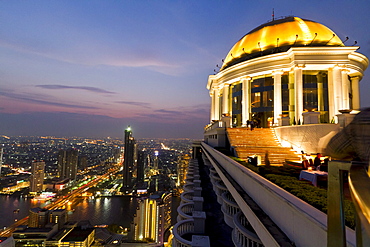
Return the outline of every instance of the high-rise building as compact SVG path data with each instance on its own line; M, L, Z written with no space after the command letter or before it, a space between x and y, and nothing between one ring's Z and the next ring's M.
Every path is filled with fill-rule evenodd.
M88 164L87 159L88 161L88 159L87 155L81 155L83 156L79 156L78 159L78 168L81 170L85 170L87 168Z
M58 226L58 230L59 228L60 230L67 221L67 211L64 209L58 209L52 210L42 209L38 207L36 208L32 208L29 210L29 214L28 227L37 228L42 228L46 227L46 225L50 223L59 225Z
M30 193L38 193L42 191L43 191L44 173L45 166L45 162L41 162L33 161L31 167L30 186Z
M144 171L146 159L146 155L145 151L140 151L140 149L137 153L137 158L138 156L137 163L137 184L142 184L144 181Z
M64 179L68 178L74 180L76 179L77 175L78 155L78 150L74 149L70 148L72 149L64 150L60 150L58 156L58 170L59 178Z
M182 190L182 188L185 183L186 174L186 170L189 164L190 156L186 154L182 156L181 155L178 159L177 166L177 176L176 187L181 190Z
M49 223L54 223L58 225L58 229L61 229L66 222L67 222L68 218L67 212L66 209L54 209L56 210L51 210L49 214Z
M156 243L163 244L165 232L168 230L171 225L171 212L172 194L167 192L163 193L155 194L147 198L140 199L134 219L133 225L132 227L133 239L141 241L143 240Z
M49 222L48 223L49 215L49 211L46 209L42 209L38 207L36 208L31 208L29 211L28 227L39 228L44 228Z
M135 159L136 155L135 154L136 144L135 140L132 136L132 132L130 126L125 130L124 144L125 142L124 152L123 173L123 186L126 193L132 192L131 191L133 186L132 179L133 172L135 164Z

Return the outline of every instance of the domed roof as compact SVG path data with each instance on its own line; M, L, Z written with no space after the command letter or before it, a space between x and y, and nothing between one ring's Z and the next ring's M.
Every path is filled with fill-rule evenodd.
M293 46L344 46L344 45L340 38L331 30L327 27L319 23L313 21L290 16L282 19L272 21L264 24L254 29L248 33L234 45L224 60L221 70L241 62L255 57L286 51Z

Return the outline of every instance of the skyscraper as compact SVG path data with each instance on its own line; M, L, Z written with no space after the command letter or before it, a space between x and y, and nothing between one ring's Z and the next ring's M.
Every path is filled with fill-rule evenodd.
M36 208L32 208L29 210L29 214L28 227L39 228L43 228L48 223L49 211L46 209L42 209L38 207Z
M128 126L128 127L125 131L125 147L124 152L123 173L123 186L125 190L125 192L130 192L132 189L132 176L134 167L135 159L135 146L136 148L135 140L132 136L132 132L130 126Z
M165 233L169 228L171 224L171 214L172 194L167 192L152 195L147 198L141 198L139 201L132 228L132 238L139 241L146 240L151 242L162 243L164 242L164 237Z
M146 155L145 151L138 151L137 154L138 159L137 160L137 184L142 184L144 181L144 170L146 158L147 155Z
M63 179L68 178L74 180L76 179L77 174L78 154L78 150L74 149L70 148L72 149L65 150L61 150L59 151L58 160L58 173L60 178Z
M30 184L30 193L37 193L42 191L43 190L44 174L45 162L39 162L35 161L33 162L32 163L31 169Z

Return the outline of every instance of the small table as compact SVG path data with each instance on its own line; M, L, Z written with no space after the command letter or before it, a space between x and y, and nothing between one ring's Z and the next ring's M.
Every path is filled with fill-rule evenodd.
M318 186L317 185L318 176L327 176L328 174L327 172L321 171L316 171L302 170L300 173L299 179L302 180L307 180L311 182L314 186Z

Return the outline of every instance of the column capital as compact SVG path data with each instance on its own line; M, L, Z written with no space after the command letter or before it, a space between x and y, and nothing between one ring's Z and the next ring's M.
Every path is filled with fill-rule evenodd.
M242 81L247 81L251 80L251 77L249 76L244 76L239 79Z
M351 80L361 80L362 78L362 76L357 75L355 76L350 77Z
M332 67L334 68L341 69L345 69L348 67L346 65L342 64L337 64Z
M279 75L280 74L281 75L285 72L282 70L274 70L276 71L272 71L272 75Z
M295 67L295 69L301 69L305 68L305 64L296 64Z

